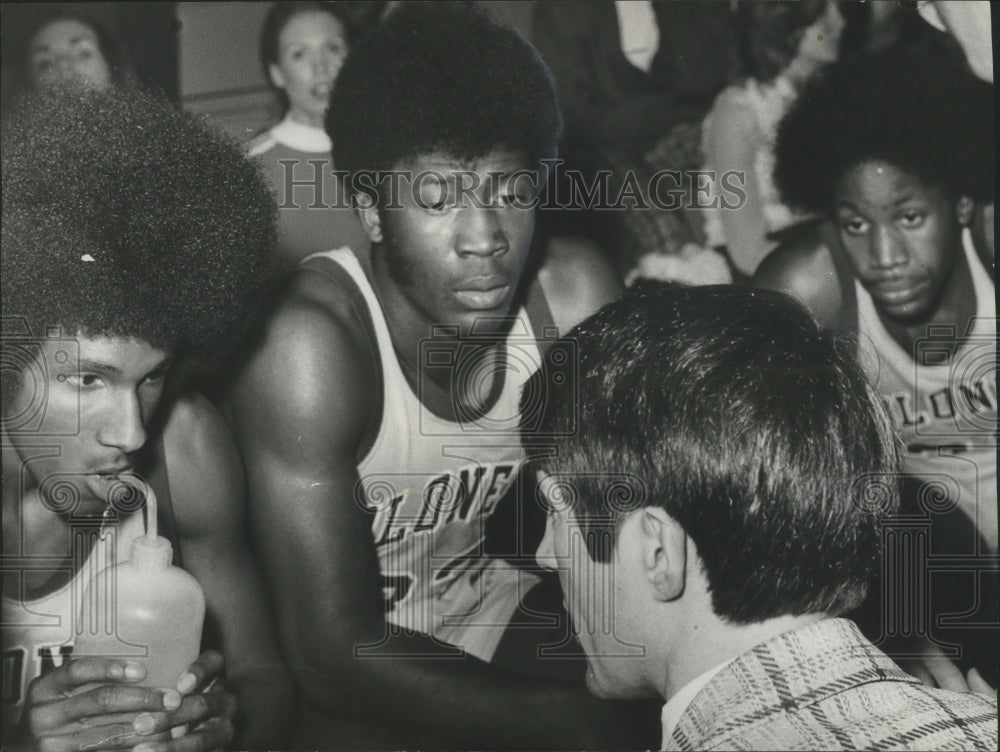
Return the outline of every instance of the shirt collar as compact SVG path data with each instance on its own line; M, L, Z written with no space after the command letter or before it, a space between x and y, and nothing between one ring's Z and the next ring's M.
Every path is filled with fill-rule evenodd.
M618 21L620 45L623 53L630 63L644 72L649 73L654 58L659 48L659 30L652 4L649 0L616 0L614 4Z
M302 151L329 154L332 148L332 142L324 130L295 121L287 116L270 130L271 135L280 144Z
M678 723L686 710L699 692L723 669L731 663L733 658L713 667L694 678L678 690L667 702L663 707L661 714L662 730L661 748L665 747Z

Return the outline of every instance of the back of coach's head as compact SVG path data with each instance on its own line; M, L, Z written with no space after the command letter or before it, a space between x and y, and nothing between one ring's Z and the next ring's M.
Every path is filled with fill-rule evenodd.
M860 604L880 557L881 521L899 503L894 478L899 457L889 421L849 349L818 329L804 307L780 293L730 286L690 287L648 283L632 288L622 299L608 305L567 335L579 352L579 367L571 387L556 388L546 365L525 386L522 407L534 396L545 394L544 409L524 441L556 448L535 459L538 468L573 487L574 511L584 530L615 529L629 510L658 505L680 523L696 548L717 616L734 623L752 623L783 615L844 612ZM586 536L591 559L608 561L615 543L599 545L600 534ZM622 504L622 478L633 496Z

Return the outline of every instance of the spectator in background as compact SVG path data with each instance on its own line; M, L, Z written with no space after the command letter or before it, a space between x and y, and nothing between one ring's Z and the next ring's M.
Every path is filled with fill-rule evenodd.
M754 282L792 294L806 304L820 323L856 341L861 360L891 414L897 431L906 446L904 512L929 522L930 553L966 557L962 571L931 572L931 560L892 562L906 582L925 574L930 591L894 593L887 577L884 606L893 609L891 617L879 619L876 628L910 631L884 636L924 638L963 647L955 659L966 673L975 668L995 684L997 665L997 550L996 327L995 286L976 245L982 234L970 231L980 203L993 205L994 124L992 87L970 75L958 51L902 48L833 67L809 87L782 123L777 138L775 180L787 200L827 219L797 241L784 244L762 263ZM962 679L945 661L928 664L942 669L928 673L939 684Z
M984 3L977 0L951 0L944 2L933 0L923 0L917 4L922 18L937 29L948 32L961 46L971 70L982 80L993 83L993 68L991 3Z
M279 211L279 233L273 264L279 272L289 269L310 254L344 246L367 248L368 240L344 190L343 182L335 176L331 156L332 143L323 127L329 96L350 48L353 28L350 15L342 4L332 2L280 2L274 4L265 20L261 38L261 59L267 78L280 94L285 106L285 115L279 123L250 142L248 153L259 160L275 193Z
M662 169L681 170L699 167L699 124L717 93L731 78L735 45L729 3L659 2L539 2L534 9L534 40L554 76L567 127L561 150L567 168L580 170L588 183L605 170L611 175L601 199L614 204L623 191L632 190L644 206L614 211L595 211L586 216L592 236L611 252L623 278L630 275L647 254L680 254L687 245L700 243L699 226L680 205L668 210L666 191L680 187L667 179L656 191L661 209L650 195L653 174ZM569 184L558 181L557 190L566 196ZM545 221L558 220L553 211L545 213ZM578 228L581 215L572 212L571 217Z
M341 0L342 5L346 8L351 18L355 41L383 20L389 14L396 3L391 0Z
M55 15L42 18L29 35L23 58L25 80L31 89L71 82L82 83L100 89L119 82L131 76L132 67L120 44L105 27L84 13L68 12L62 8Z
M712 185L712 198L723 198L718 185L726 173L735 172L742 176L743 199L738 206L706 209L704 213L706 242L711 247L724 247L738 272L747 277L776 245L771 234L795 223L796 215L781 201L772 179L774 139L780 119L794 101L803 83L822 65L835 59L843 22L834 3L823 0L806 0L787 2L742 2L739 8L740 41L748 78L722 91L705 121L703 134L704 168L717 176Z
M923 21L912 3L905 3L894 0L871 0L867 2L839 2L838 7L845 22L840 41L839 59L847 59L882 50L894 45L905 44L922 44L939 33Z

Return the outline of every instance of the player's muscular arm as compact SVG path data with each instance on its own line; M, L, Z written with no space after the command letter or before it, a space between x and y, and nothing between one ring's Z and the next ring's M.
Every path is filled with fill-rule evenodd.
M227 686L240 700L236 716L237 748L271 748L287 746L293 699L292 681L278 650L271 605L266 595L260 575L245 540L246 489L241 460L228 427L212 404L198 395L178 401L164 430L165 455L177 529L186 568L199 580L205 592L209 614L219 629L226 661Z
M571 237L553 237L546 242L544 261L538 273L538 278L560 333L564 335L574 326L595 312L604 305L618 298L624 290L623 283L600 247L587 239Z
M855 305L850 286L852 281L836 261L829 247L831 241L817 227L783 243L764 260L753 277L753 285L782 292L796 298L808 308L820 326L847 333L853 329L851 308Z
M319 303L301 300L285 304L271 321L265 340L236 384L228 406L247 468L252 525L268 583L276 601L280 640L304 699L325 713L369 720L374 724L409 726L452 737L462 746L514 748L628 747L629 726L611 721L620 713L618 707L591 699L582 688L534 684L505 675L475 659L363 659L355 656L356 646L384 643L387 631L381 594L381 579L369 516L356 501L356 449L373 414L375 373L367 350L347 325ZM383 651L395 653L441 651L430 639L418 635L383 644ZM606 729L618 726L617 738L609 739Z

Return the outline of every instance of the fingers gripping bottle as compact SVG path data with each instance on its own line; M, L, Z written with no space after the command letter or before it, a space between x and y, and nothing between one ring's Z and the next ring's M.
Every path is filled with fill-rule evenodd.
M120 480L145 496L147 511L146 534L134 537L129 560L106 569L89 583L82 604L93 612L80 621L86 628L78 629L73 653L75 657L122 657L145 664L146 674L139 686L174 689L181 674L199 655L206 601L201 586L188 572L172 565L173 550L169 539L157 536L156 498L151 488L138 478L121 476Z

